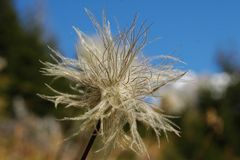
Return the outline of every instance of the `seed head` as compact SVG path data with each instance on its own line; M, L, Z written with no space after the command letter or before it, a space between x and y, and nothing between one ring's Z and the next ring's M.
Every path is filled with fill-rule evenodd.
M135 18L128 29L119 32L115 36L111 32L109 22L104 15L102 25L96 20L92 13L86 10L86 12L90 18L95 28L97 33L95 37L86 35L78 29L74 28L79 38L79 42L77 45L77 59L66 58L57 52L52 50L54 54L52 56L55 63L43 62L45 66L42 70L44 75L56 77L62 77L74 84L71 88L76 94L63 93L48 86L56 95L52 96L41 95L42 97L50 101L54 102L56 107L60 104L65 105L65 107L72 107L81 108L85 110L83 114L77 117L66 117L62 120L73 120L82 121L79 132L83 131L96 125L100 119L101 125L99 133L104 143L104 147L111 146L117 146L125 149L129 147L134 151L141 154L147 154L147 150L138 131L138 121L153 129L159 142L160 133L173 132L179 136L179 131L176 125L169 120L169 116L162 114L164 113L148 100L156 96L155 92L168 83L179 79L185 73L174 68L173 63L180 60L170 56L159 56L152 59L143 56L142 51L147 42L147 36L148 28L144 23L139 27L136 26L137 18ZM156 60L160 64L153 66L150 60ZM129 131L123 128L127 125L129 126Z

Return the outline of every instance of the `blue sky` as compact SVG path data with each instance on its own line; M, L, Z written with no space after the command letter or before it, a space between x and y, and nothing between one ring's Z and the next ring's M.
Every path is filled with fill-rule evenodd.
M73 57L75 53L75 45L77 38L71 26L78 27L85 32L89 34L94 34L94 30L89 20L84 11L84 7L90 9L100 21L102 11L104 8L111 23L112 27L116 27L115 18L121 27L127 27L136 13L139 15L139 21L147 20L148 24L152 24L150 31L149 38L154 39L160 36L160 39L148 45L144 50L145 55L153 56L160 54L168 54L176 56L188 64L183 68L200 73L213 73L219 71L215 62L216 52L218 49L225 48L240 50L240 0L204 0L198 1L188 0L70 0L41 0L29 0L21 1L15 0L17 11L22 15L30 8L34 8L41 11L42 18L42 22L47 30L55 35L61 52L70 57Z

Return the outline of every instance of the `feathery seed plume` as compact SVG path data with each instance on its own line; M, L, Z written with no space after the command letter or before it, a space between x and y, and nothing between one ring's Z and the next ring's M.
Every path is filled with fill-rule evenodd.
M168 83L178 80L185 73L174 68L174 62L182 62L175 58L170 56L160 56L156 57L160 65L155 65L151 64L151 59L144 57L141 51L147 42L147 36L148 28L143 24L139 27L136 26L137 18L135 18L127 30L121 31L114 36L111 32L109 22L104 15L102 25L98 22L90 11L86 10L86 12L90 18L97 32L96 37L88 36L78 29L74 28L79 38L79 42L77 45L77 59L66 58L57 52L52 50L54 54L52 56L55 63L43 62L45 66L42 70L44 75L56 77L63 77L75 85L71 87L77 94L62 93L48 86L55 94L55 96L50 96L42 95L42 97L50 101L54 102L56 107L61 103L67 107L73 107L82 108L86 111L81 115L77 117L66 117L62 120L73 120L82 121L79 132L83 131L94 126L100 121L101 126L98 134L102 139L104 143L104 147L109 146L116 146L124 148L130 148L137 153L147 154L147 150L138 131L138 121L153 129L158 140L161 133L172 132L179 135L179 130L177 126L169 120L169 116L164 114L153 104L145 99L155 97L154 93ZM125 125L129 125L129 131L124 130Z

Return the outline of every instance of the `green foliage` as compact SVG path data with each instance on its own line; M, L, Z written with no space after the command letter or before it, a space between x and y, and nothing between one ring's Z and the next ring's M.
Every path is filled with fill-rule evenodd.
M27 104L28 109L40 115L44 115L50 113L55 113L60 111L55 111L51 103L41 99L35 94L40 93L45 94L50 91L45 87L44 83L50 82L49 78L41 75L39 71L42 66L39 60L44 61L50 61L49 51L46 45L53 42L47 41L43 41L43 38L41 36L43 32L42 27L33 25L34 28L30 29L27 29L23 27L16 14L11 0L0 0L0 57L7 61L7 65L0 73L0 87L1 99L7 103L0 103L0 111L3 107L5 116L9 115L13 115L13 104L12 104L14 97L19 95L22 96ZM66 85L63 80L56 83L60 88L64 89ZM30 28L32 24L27 24Z
M181 132L182 137L173 141L173 144L168 146L169 151L163 153L163 159L191 159L198 160L205 159L214 160L212 159L225 160L229 159L234 160L240 159L240 136L239 138L240 128L239 126L240 122L240 77L238 73L239 68L233 68L228 73L232 80L232 81L220 97L215 97L212 93L211 88L201 88L198 93L197 103L196 106L189 106L180 119ZM224 64L223 69L229 68L228 66L224 66L228 63L223 62ZM174 155L178 155L178 158L173 158ZM238 65L231 64L231 67ZM227 62L229 59L226 59Z

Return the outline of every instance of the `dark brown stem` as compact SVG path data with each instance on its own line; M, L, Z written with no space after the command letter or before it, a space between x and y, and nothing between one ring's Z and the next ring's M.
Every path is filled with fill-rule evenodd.
M83 154L81 158L81 160L86 160L87 157L89 152L92 147L95 140L97 136L97 134L100 128L101 121L99 120L97 123L96 127L95 128L89 141L86 148L85 149Z

